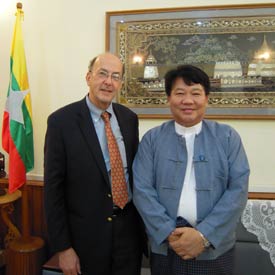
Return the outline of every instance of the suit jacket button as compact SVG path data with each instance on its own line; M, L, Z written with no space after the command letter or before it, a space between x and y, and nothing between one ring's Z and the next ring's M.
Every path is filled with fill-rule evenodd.
M113 220L111 219L113 218L109 217L106 219L110 222Z
M109 193L107 196L110 198L113 196Z

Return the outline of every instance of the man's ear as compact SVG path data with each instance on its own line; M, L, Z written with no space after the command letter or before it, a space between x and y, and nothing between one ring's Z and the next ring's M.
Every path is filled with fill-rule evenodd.
M90 80L91 78L91 72L87 72L86 77L85 76L86 79L87 84Z

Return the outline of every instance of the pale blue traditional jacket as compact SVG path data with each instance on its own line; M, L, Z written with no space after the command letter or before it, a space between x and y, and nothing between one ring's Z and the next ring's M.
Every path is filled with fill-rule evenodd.
M213 247L204 251L197 259L214 259L234 247L236 225L246 204L248 191L249 165L240 137L232 127L212 121L203 120L201 132L195 137L193 162L195 171L197 199L197 223L196 227L211 243ZM184 138L176 133L174 121L168 121L160 126L149 130L144 136L141 142L133 165L134 181L134 190L133 199L136 206L145 223L152 250L155 253L167 255L167 245L166 239L175 228L176 217L187 164L187 152Z

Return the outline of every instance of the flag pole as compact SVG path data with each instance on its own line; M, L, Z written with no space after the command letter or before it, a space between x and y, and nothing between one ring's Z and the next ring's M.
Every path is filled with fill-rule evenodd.
M21 190L22 194L22 239L26 240L27 242L30 237L30 229L29 216L28 197L27 185L26 183L22 186ZM21 2L18 2L16 5L17 10L22 10L23 5L22 4Z
M44 248L45 244L43 239L39 237L31 236L31 233L29 219L29 210L28 191L28 187L26 181L21 188L22 194L22 213L21 211L22 224L21 229L22 233L20 237L10 242L8 247L7 256L6 275L13 275L17 274L24 275L37 275L42 273L42 265L45 260L45 253ZM17 11L19 13L23 13L22 9L23 5L19 1L16 5Z

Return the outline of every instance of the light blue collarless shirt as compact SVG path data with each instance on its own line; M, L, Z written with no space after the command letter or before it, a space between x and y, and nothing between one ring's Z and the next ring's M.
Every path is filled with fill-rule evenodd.
M121 156L123 164L125 177L127 185L129 202L132 197L132 195L129 184L129 177L127 164L126 153L124 142L116 116L114 112L112 104L105 110L103 110L95 106L89 99L88 94L86 97L86 102L90 112L91 118L93 122L96 132L100 145L103 155L107 171L109 176L110 181L111 183L111 171L110 160L107 142L105 131L105 125L103 120L100 115L105 111L107 111L110 115L110 122L112 130L117 142Z

